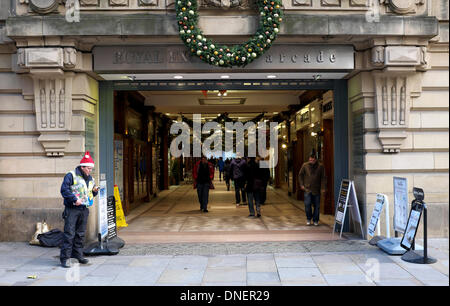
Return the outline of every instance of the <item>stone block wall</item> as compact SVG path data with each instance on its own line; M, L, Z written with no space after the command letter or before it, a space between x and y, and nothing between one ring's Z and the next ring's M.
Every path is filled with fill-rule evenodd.
M413 200L412 189L417 186L425 190L425 201L428 205L429 216L428 221L429 237L448 237L449 231L449 98L448 44L444 43L428 45L429 62L427 71L421 72L415 72L415 85L419 86L420 91L411 93L409 120L408 126L404 130L406 137L402 140L398 153L383 153L383 146L379 137L379 128L377 122L377 111L374 72L362 72L352 78L349 82L349 98L351 105L351 120L362 118L363 124L363 139L364 153L362 165L358 162L357 157L352 156L351 163L359 199L366 225L372 214L376 198L376 193L385 193L390 199L390 215L391 235L393 235L394 200L393 195L393 176L404 177L408 179L409 203ZM386 236L384 212L381 219L381 233ZM422 227L420 227L419 238L422 234ZM358 145L351 141L352 147Z
M4 46L0 51L0 241L26 241L30 240L35 230L35 223L46 219L50 227L63 229L63 222L61 215L64 207L60 193L60 188L63 176L77 166L85 150L85 118L90 117L97 123L98 84L96 80L84 73L76 73L73 78L72 91L72 105L71 128L69 132L69 140L62 156L54 157L49 157L44 146L39 140L41 133L37 127L34 92L34 83L29 73L19 74L13 71L16 56ZM94 238L96 224L95 220L96 212L92 209L89 227L90 239ZM98 165L98 145L96 145L94 154Z

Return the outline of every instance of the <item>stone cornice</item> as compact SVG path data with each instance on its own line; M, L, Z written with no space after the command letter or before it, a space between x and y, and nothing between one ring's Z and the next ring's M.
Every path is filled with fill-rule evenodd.
M64 16L57 15L39 16L29 16L11 17L6 20L6 35L11 38L26 37L57 36L86 36L90 35L103 36L167 36L178 35L178 30L174 15L150 14L109 15L101 14L81 15L80 22L67 22ZM380 16L379 22L367 22L365 14L353 15L319 15L297 14L286 14L281 28L280 35L290 35L345 36L367 36L371 37L384 36L426 37L431 38L438 35L438 20L434 17L402 16ZM257 17L228 16L230 17L219 17L232 22L242 22L242 31L237 32L242 36L253 35L253 27L257 22ZM217 17L211 17L211 21L217 23ZM208 24L208 17L203 23ZM208 35L215 35L211 31Z

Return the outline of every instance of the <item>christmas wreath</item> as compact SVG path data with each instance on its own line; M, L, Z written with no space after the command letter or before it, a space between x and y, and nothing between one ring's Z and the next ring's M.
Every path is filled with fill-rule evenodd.
M267 50L271 47L279 31L279 27L282 20L282 4L281 0L256 0L260 17L260 23L255 35L248 41L241 45L228 46L215 43L203 35L202 31L198 26L198 4L197 0L176 0L176 11L180 37L192 53L209 64L222 67L245 66L262 55Z

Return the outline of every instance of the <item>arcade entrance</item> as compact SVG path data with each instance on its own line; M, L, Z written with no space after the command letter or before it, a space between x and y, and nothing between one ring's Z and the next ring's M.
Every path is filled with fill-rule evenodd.
M101 98L100 123L103 143L101 143L101 167L119 188L125 213L130 227L120 230L128 242L161 241L165 242L188 241L206 241L279 240L330 239L337 183L348 174L347 124L339 124L347 121L346 81L285 81L269 82L261 81L155 82L104 82L100 88ZM196 192L192 187L192 166L198 159L190 157L173 158L170 154L170 143L174 135L169 134L171 123L178 121L190 122L195 114L200 114L203 123L209 121L256 122L260 121L278 122L278 163L270 171L270 179L267 194L267 202L262 208L262 217L257 220L248 219L248 207L236 207L232 184L230 192L216 170L214 182L216 188L210 192L207 215L200 211ZM317 228L307 227L303 203L303 194L297 186L297 174L311 152L315 152L326 169L327 181L327 190L321 201L321 225ZM223 152L222 156L210 156L211 161L234 158L233 152Z

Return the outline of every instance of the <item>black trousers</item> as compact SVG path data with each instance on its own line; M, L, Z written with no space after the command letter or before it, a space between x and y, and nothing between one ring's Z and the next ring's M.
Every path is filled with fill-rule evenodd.
M89 213L89 209L86 207L75 208L70 208L66 207L63 213L63 218L65 222L64 229L64 238L60 254L60 260L66 260L70 258L83 258L84 241Z
M210 184L208 183L198 183L197 186L197 192L200 205L200 209L204 210L207 209L209 194Z
M238 205L241 201L241 196L240 196L242 193L242 200L245 204L246 200L246 193L244 189L245 183L245 178L241 177L234 180L235 188L236 205L237 203Z

